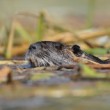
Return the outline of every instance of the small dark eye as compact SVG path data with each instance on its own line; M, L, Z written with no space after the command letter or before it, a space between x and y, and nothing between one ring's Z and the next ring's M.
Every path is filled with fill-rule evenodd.
M36 47L34 46L32 46L32 49L36 49Z
M28 48L31 49L36 49L36 46L32 45Z

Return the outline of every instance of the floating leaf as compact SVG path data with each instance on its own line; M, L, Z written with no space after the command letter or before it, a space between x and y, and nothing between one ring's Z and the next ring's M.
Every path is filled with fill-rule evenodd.
M97 73L95 70L84 64L81 64L82 69L83 71L83 75L89 77L101 78L105 78L106 76L106 74Z
M35 73L37 74L33 74L31 78L31 80L36 80L47 79L55 75L51 74L53 73Z

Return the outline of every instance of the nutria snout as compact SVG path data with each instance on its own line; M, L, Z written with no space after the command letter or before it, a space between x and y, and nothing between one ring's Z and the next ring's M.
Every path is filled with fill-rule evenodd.
M30 45L25 55L25 60L28 60L29 63L26 65L21 66L24 68L37 67L44 66L48 67L46 66L55 66L55 65L59 66L74 65L75 63L74 59L74 55L78 57L86 59L90 61L102 64L106 64L110 63L110 60L109 59L105 60L102 60L95 56L87 53L82 50L81 50L80 46L76 45L70 46L63 44L59 42L45 41L40 41L42 42L37 42Z

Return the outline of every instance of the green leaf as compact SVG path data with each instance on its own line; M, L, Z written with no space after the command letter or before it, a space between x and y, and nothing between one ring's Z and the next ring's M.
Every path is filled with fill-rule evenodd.
M22 27L20 23L16 23L16 30L22 37L23 38L26 40L29 40L27 41L32 42L32 37L30 37L30 36L26 30Z
M103 48L93 48L95 49L90 49L85 52L87 52L91 54L95 54L102 55L106 54L108 50Z
M38 24L36 32L37 38L36 36L35 40L40 41L41 41L43 36L45 24L45 16L43 12L41 12L38 19Z
M53 76L55 76L51 73L35 73L37 74L33 74L31 78L31 80L34 80L32 81L36 80L47 79Z
M83 75L89 77L104 78L106 77L106 74L97 73L95 70L84 64L81 64L82 69L83 71Z

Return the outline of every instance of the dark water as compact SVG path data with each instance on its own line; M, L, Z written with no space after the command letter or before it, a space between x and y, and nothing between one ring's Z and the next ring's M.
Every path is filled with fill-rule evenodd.
M110 97L106 95L101 95L103 96L87 97L83 98L73 97L68 97L58 98L54 98L38 97L33 97L24 99L14 100L4 100L0 101L0 110L38 110L36 109L43 110L62 110L60 109L65 110L74 110L72 109L77 110L110 110Z

